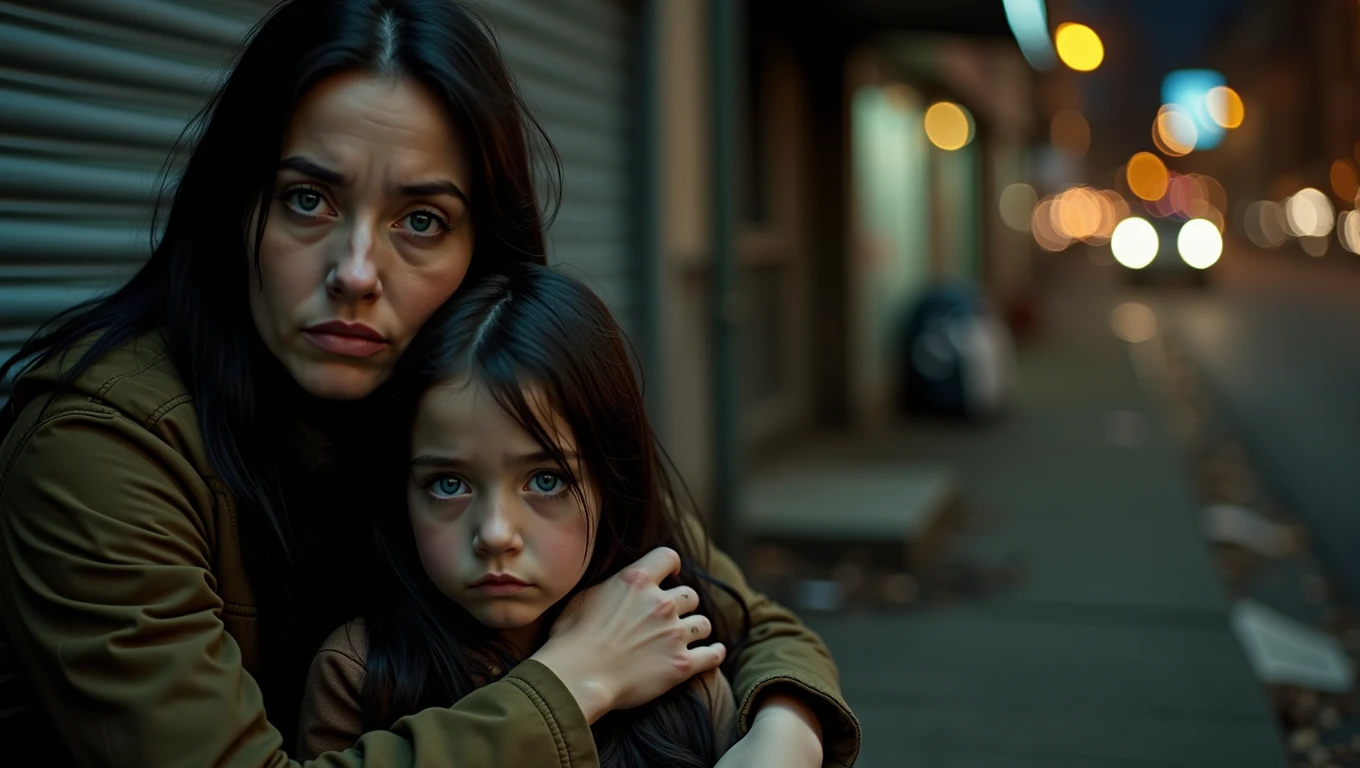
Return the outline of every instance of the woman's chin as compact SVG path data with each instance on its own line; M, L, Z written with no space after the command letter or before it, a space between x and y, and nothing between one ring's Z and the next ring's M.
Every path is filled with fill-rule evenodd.
M342 401L359 400L373 393L386 379L385 371L338 362L299 361L288 367L295 381L308 393L319 398Z

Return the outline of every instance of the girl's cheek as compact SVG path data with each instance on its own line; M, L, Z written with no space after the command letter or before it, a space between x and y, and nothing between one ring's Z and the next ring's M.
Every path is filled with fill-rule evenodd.
M459 568L459 536L455 527L417 520L412 520L412 529L415 536L417 547L426 570L434 578L456 575Z

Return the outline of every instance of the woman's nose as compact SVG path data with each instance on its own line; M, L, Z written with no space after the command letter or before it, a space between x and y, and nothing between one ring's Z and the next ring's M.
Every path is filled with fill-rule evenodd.
M352 230L344 251L331 267L326 285L328 295L337 300L350 301L374 301L382 296L381 276L378 263L380 243L374 233L374 228L367 225L359 225Z

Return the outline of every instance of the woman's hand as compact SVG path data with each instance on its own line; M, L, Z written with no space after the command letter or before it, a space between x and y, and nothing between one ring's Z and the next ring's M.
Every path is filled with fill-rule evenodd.
M705 616L685 616L698 608L698 594L685 585L664 591L659 586L663 579L679 571L680 559L676 551L661 546L621 572L576 596L553 625L548 642L530 657L546 665L562 680L579 704L591 724L611 710L629 708L644 704L694 675L717 667L725 657L726 649L720 642L688 649L688 644L707 637L713 628Z
M772 693L763 697L749 731L722 756L714 768L820 768L823 763L821 728L815 714L796 698L778 693Z

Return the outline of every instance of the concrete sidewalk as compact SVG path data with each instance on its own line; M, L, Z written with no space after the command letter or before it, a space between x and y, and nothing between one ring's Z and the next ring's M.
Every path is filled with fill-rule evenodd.
M870 607L804 615L832 647L842 671L844 691L864 724L863 768L891 766L1123 767L1140 766L1284 766L1286 755L1266 700L1228 626L1226 602L1197 529L1197 511L1181 449L1167 433L1160 405L1141 390L1125 345L1110 330L1111 311L1121 300L1119 287L1088 278L1066 283L1051 298L1043 335L1021 348L1016 409L991 427L912 422L884 436L816 439L794 452L801 467L821 456L829 473L848 464L948 465L957 476L966 516L985 524L965 527L954 539L951 556L985 569L1020 563L1021 576L1003 589L945 603L926 601L899 609ZM885 507L902 503L888 485L878 485Z

